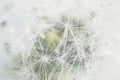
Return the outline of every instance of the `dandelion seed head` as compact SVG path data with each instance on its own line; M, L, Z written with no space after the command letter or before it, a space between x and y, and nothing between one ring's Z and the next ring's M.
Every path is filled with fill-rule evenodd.
M64 23L64 27L67 28L69 28L73 26L68 22L66 23Z
M53 80L51 79L47 79L50 77L56 78L55 74L56 75L60 75L58 74L62 71L60 70L68 71L68 72L75 69L75 68L79 67L79 70L84 67L85 67L86 63L93 57L91 55L94 53L87 47L92 47L88 44L92 44L88 42L90 42L89 36L87 36L88 32L83 29L80 28L83 27L80 22L80 20L75 20L77 19L65 16L61 19L60 17L60 21L57 21L49 20L49 18L44 19L42 18L40 19L39 24L42 24L39 26L35 26L30 29L29 28L27 29L26 27L26 33L32 38L27 45L30 45L26 51L22 56L23 60L22 60L24 64L21 65L28 67L28 70L30 77L36 77L36 78L32 80L40 79L43 80ZM50 23L52 27L50 28L51 27L44 29L39 28L44 24L46 25L44 26L49 26ZM29 35L35 35L35 37L31 36ZM34 75L30 75L33 73L34 73ZM27 57L26 55L27 53ZM35 28L36 27L38 28Z
M41 59L42 62L48 63L49 61L49 57L47 56L42 56Z

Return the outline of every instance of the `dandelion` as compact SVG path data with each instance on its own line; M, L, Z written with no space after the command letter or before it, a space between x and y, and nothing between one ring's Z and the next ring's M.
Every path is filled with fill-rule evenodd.
M41 32L37 33L33 40L33 44L30 50L28 51L29 55L25 55L26 53L25 54L24 52L24 56L18 58L21 60L19 64L20 64L18 71L23 71L23 67L24 69L25 75L24 75L26 80L58 80L58 78L59 74L63 71L73 71L77 68L82 69L84 68L85 70L87 62L92 59L92 54L93 56L92 50L90 44L90 35L86 28L84 28L84 26L81 22L81 21L73 17L63 16L58 20L60 21L52 21L46 18L41 22L45 22L45 24L52 24L52 27L49 28ZM48 21L43 21L46 20ZM42 18L40 19L42 20Z

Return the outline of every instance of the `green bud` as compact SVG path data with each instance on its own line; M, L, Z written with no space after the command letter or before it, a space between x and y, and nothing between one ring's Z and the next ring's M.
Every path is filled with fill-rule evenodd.
M56 43L60 41L61 37L56 30L52 30L48 32L45 37L46 46L50 48L54 47Z

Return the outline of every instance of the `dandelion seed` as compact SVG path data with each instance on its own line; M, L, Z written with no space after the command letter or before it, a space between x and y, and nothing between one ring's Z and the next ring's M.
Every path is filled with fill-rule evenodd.
M42 62L48 63L49 61L49 57L45 56L42 56L41 59Z

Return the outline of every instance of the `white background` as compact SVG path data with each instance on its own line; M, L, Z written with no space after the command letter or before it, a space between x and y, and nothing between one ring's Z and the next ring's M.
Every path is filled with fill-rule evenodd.
M119 77L120 71L120 23L120 0L0 0L0 80L12 80L13 76L10 75L10 72L4 69L5 67L10 65L12 57L22 49L19 48L20 42L18 40L22 38L17 36L19 36L25 32L26 27L31 25L34 18L38 13L39 16L39 9L41 9L45 10L45 14L40 12L40 15L44 14L48 16L56 17L62 14L64 14L81 17L86 23L87 25L87 21L91 12L95 12L96 15L94 19L90 22L88 20L88 26L90 23L90 26L94 27L97 35L98 33L99 41L99 49L97 53L96 54L96 60L94 65L92 69L80 76L77 80L120 80L120 75ZM11 47L11 51L10 53L6 52L5 47L5 43L9 43ZM7 22L5 26L2 26L2 24L5 20Z

